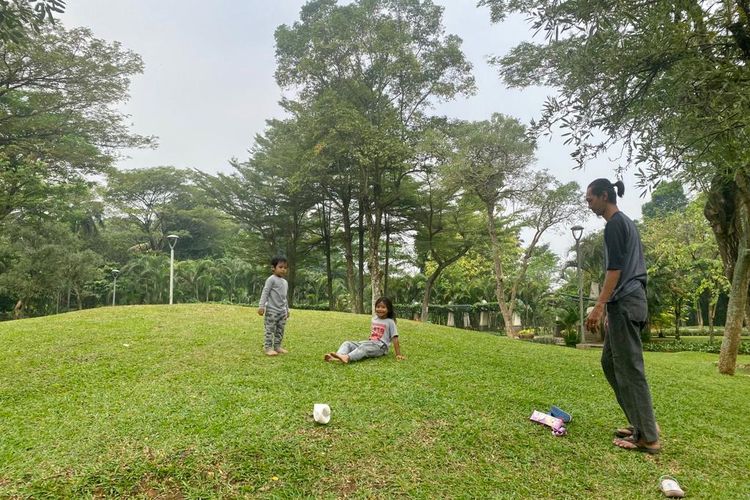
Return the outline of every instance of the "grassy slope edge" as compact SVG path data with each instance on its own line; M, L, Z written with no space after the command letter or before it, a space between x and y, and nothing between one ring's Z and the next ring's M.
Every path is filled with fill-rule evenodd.
M722 498L750 497L750 428L747 424L750 376L720 377L714 365L716 355L697 353L646 353L646 365L664 441L664 453L655 457L615 449L611 444L611 430L625 422L598 365L599 353L509 340L501 337L402 320L398 322L406 362L397 362L393 356L345 366L323 363L322 353L335 349L342 340L366 338L370 318L340 313L293 310L287 329L288 355L269 358L262 354L262 320L252 308L216 305L177 305L104 308L0 324L0 496L140 496L144 497L357 496L595 498L656 498L659 475L674 474L691 497ZM567 436L559 438L527 419L533 409L545 411L554 403L575 415ZM316 401L330 404L333 418L328 426L317 426L309 416Z

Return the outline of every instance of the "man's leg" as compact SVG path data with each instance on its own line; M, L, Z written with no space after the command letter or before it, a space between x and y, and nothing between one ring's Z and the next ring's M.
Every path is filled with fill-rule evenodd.
M625 414L627 420L632 425L631 417L628 413L628 408L625 404L621 396L621 389L618 383L615 371L615 366L614 355L612 350L611 341L612 336L609 332L607 327L604 337L604 341L601 359L601 365L605 376L615 395L617 402ZM609 328L609 320L606 322Z
M633 440L642 442L653 443L658 441L658 436L649 387L646 379L640 335L641 330L646 318L645 292L638 291L608 306L608 319L610 327L608 331L612 356L613 369L617 386L617 398L634 429Z

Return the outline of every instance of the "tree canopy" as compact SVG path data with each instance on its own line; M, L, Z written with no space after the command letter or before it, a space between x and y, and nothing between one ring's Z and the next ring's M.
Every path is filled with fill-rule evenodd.
M706 215L711 222L724 258L725 272L732 282L729 322L719 370L733 373L740 331L748 305L748 283L750 279L750 233L745 222L750 216L750 95L747 91L750 74L750 7L746 0L720 2L647 0L582 3L575 0L480 0L479 5L490 6L493 21L501 21L512 11L527 15L534 30L544 33L544 42L522 42L506 55L495 59L505 80L510 86L549 85L558 92L547 100L537 129L550 129L560 126L575 149L573 156L582 164L616 144L624 144L623 167L636 165L643 184L651 184L666 176L709 190Z

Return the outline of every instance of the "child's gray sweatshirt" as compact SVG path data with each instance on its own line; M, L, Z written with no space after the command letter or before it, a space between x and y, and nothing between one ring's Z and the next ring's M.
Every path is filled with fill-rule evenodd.
M285 279L272 274L266 281L263 289L259 303L259 307L272 311L288 313L288 303L287 298L288 284Z

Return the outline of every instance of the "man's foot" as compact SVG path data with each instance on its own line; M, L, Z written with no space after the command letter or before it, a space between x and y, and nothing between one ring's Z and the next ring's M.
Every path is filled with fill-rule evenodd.
M634 430L633 426L629 426L625 427L616 429L614 433L616 437L621 438L631 437L633 434Z
M270 349L268 349L264 351L267 356L276 356L279 354L274 350Z
M289 351L283 348L280 347L275 350L277 354L287 354Z
M623 449L648 453L653 455L658 454L661 450L661 444L657 441L649 443L641 441L633 441L632 439L624 438L617 438L613 440L613 444L618 447Z
M348 364L349 362L349 356L345 354L331 353L335 358L339 360L345 364Z
M616 437L623 438L627 438L632 436L634 431L634 427L629 425L629 426L621 428L616 429L614 433ZM656 430L660 435L660 428L658 424L656 424Z

